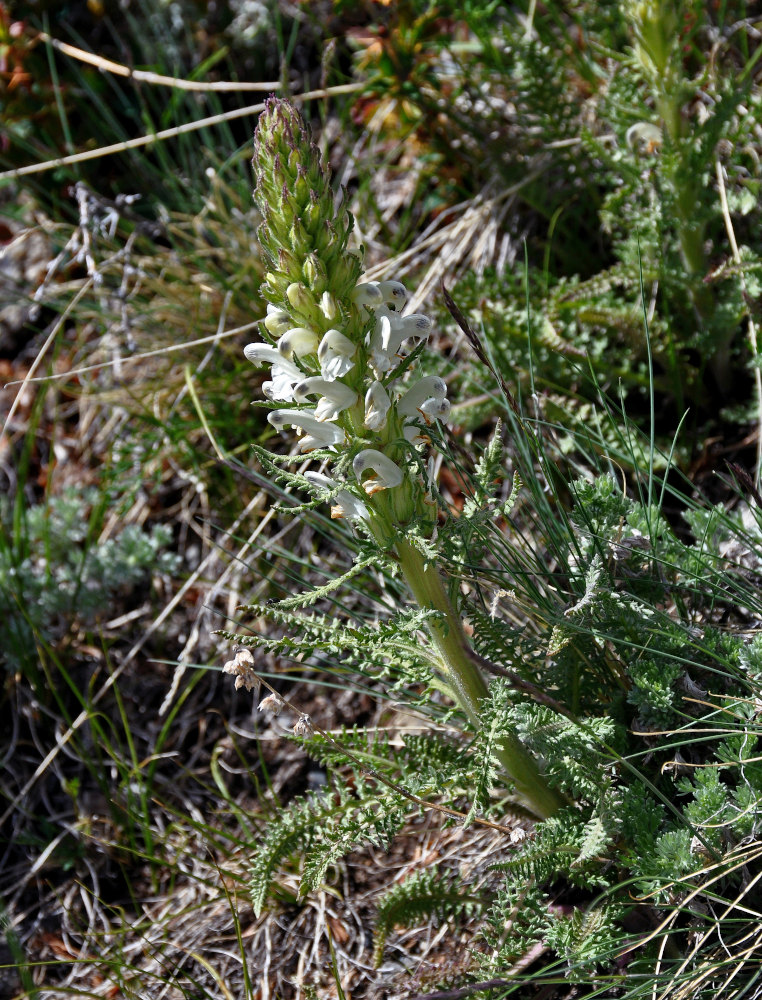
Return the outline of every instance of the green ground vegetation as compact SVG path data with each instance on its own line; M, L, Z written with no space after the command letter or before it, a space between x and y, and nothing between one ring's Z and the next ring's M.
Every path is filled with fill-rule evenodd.
M557 3L433 2L108 1L0 5L0 400L0 612L2 819L0 994L12 997L457 997L748 998L762 996L762 773L759 744L762 703L762 381L758 348L762 156L761 23L748 3L675 0ZM350 249L362 254L366 280L401 279L437 330L410 368L446 380L451 416L429 430L438 470L427 534L408 534L422 566L435 565L486 691L474 713L438 668L430 640L447 645L447 616L434 605L414 607L400 552L338 519L286 455L294 442L268 424L260 372L243 358L243 345L269 337L262 324L281 242L257 240L271 204L252 200L251 134L269 92L295 101L331 171L323 204L351 211ZM556 803L541 821L504 772L507 739L528 753ZM253 664L237 691L222 664Z

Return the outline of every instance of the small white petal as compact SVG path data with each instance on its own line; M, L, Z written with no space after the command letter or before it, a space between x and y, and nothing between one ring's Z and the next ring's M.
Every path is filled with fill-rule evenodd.
M381 281L377 283L386 304L394 305L398 310L402 308L407 300L408 295L407 290L401 282L395 281Z
M417 424L410 423L403 426L403 436L407 442L413 446L428 445L432 442L430 438Z
M341 489L334 493L338 485L335 481L320 473L308 471L304 474L308 480L316 485L325 488L326 492L332 495L335 501L335 505L332 509L332 517L343 516L353 519L360 519L367 520L370 516L367 508L363 502L352 495L349 491Z
M429 417L433 419L445 420L449 414L451 409L451 404L446 398L440 399L433 398L428 400L420 407L420 411L425 417Z
M364 422L366 427L371 430L379 430L384 426L388 412L391 406L391 401L386 390L380 382L375 381L368 390L365 397L365 417Z
M335 328L327 331L320 342L317 352L321 368L321 373L324 378L330 381L342 377L354 366L353 358L356 351L356 345L348 338Z
M339 315L339 308L335 298L332 294L326 291L321 295L321 310L328 321L331 322Z
M382 489L398 487L402 482L404 477L403 471L390 459L380 451L373 449L365 449L358 454L353 461L353 470L358 481L369 495ZM363 474L370 470L375 474L363 483Z
M282 430L289 425L299 428L305 436L299 441L299 450L304 452L318 448L329 448L346 442L344 431L329 421L319 421L312 410L285 409L271 411L268 415L267 420L275 429Z
M285 402L294 402L294 386L303 379L303 373L292 363L280 357L278 364L273 365L271 372L271 380L263 383L262 388L263 394L272 401Z
M431 330L433 324L429 317L422 314L411 314L400 318L399 322L403 340L413 338L417 340L425 339Z
M383 352L388 353L394 353L401 342L401 338L396 342L396 346L392 348L393 338L393 329L390 314L386 311L378 317L376 328L376 332L378 339L378 344Z

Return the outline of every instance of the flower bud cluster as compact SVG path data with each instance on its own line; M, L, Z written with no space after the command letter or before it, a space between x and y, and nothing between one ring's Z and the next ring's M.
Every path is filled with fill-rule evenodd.
M264 219L258 235L268 264L263 293L268 302L264 335L269 341L247 345L245 355L253 364L270 366L262 392L273 405L267 421L278 430L294 429L298 436L300 453L320 451L322 460L348 452L352 464L340 462L342 481L311 471L306 478L334 499L333 515L368 521L376 536L389 541L393 525L407 523L415 516L432 515L426 484L410 471L421 467L415 449L428 443L427 426L449 414L445 380L430 375L414 381L399 376L405 358L429 336L432 324L424 314L402 314L408 293L398 281L361 282L362 258L347 247L354 220L341 202L336 209L328 173L301 117L288 102L271 99L260 119L255 136L256 199Z

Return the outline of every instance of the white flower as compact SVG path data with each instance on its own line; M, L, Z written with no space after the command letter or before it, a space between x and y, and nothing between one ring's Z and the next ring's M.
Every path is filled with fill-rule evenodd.
M449 412L449 403L445 408L447 387L443 379L437 376L425 376L414 385L397 401L397 410L402 416L411 418L420 414L428 424L430 422L429 417L436 417Z
M303 380L294 389L293 397L296 402L303 403L308 402L308 395L316 394L321 397L315 408L315 415L319 421L334 420L340 412L354 405L357 401L357 394L343 383L337 380L330 381L317 375Z
M303 372L294 364L284 358L276 348L262 343L251 343L244 348L244 356L255 365L266 363L271 365L271 380L263 383L263 393L268 399L275 401L292 402L294 397L293 392L294 386L303 379Z
M325 334L320 342L317 353L321 368L321 373L324 378L330 381L342 377L355 365L352 359L356 351L356 345L338 330L330 329Z
M379 381L374 381L368 390L365 397L365 426L370 430L380 430L384 426L388 412L391 406L391 401L386 390Z
M383 294L377 282L369 282L356 285L351 294L352 301L359 307L365 306L374 307L382 305L384 300Z
M398 487L402 482L404 477L403 471L390 459L380 451L373 449L365 449L358 454L353 461L353 470L358 481L369 496L383 489ZM363 476L370 469L374 475L363 483Z
M307 470L304 475L308 480L316 485L325 489L335 500L335 504L331 509L331 515L332 519L347 517L351 519L369 519L368 509L362 501L352 495L348 490L340 489L334 493L338 486L336 482L323 474Z
M319 339L317 334L305 327L296 327L290 329L279 338L277 346L282 356L289 360L294 356L301 357L308 354L314 354L318 348Z
M275 429L282 430L289 425L299 428L306 436L299 441L299 450L304 452L318 448L326 448L345 443L345 436L343 430L328 421L318 421L313 411L309 410L289 409L272 410L268 415L267 420Z
M272 401L289 402L294 401L294 387L303 377L303 373L291 362L281 358L279 362L273 365L271 372L271 380L264 382L262 386L263 394Z
M401 282L395 281L379 281L378 286L383 298L384 303L388 305L393 305L400 310L407 300L407 291L405 287Z
M371 364L378 373L389 371L401 356L400 352L403 342L412 341L411 348L420 340L427 337L432 325L431 320L423 314L412 314L403 318L385 306L376 310L377 321L374 331L370 338Z
M401 341L411 340L416 343L426 338L431 330L433 324L429 317L423 314L414 313L397 319L398 331L402 334Z
M256 365L263 364L274 364L282 362L282 356L275 347L262 343L253 343L247 345L244 349L244 356L252 363Z
M373 281L358 284L350 295L357 306L367 306L374 309L385 304L390 304L402 309L407 298L407 291L404 285L397 281Z

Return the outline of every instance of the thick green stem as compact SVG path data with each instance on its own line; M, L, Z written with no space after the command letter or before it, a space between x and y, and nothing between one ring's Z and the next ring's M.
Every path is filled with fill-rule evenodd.
M442 580L435 567L426 565L421 553L404 540L397 540L395 547L403 573L417 602L421 607L439 611L444 615L444 620L430 622L429 631L441 657L445 676L451 684L461 706L476 727L480 726L480 706L487 693L487 686L483 676L470 652L461 624L450 602ZM565 804L564 798L548 785L535 760L517 737L510 735L503 738L496 755L521 796L535 814L542 818L550 817Z

